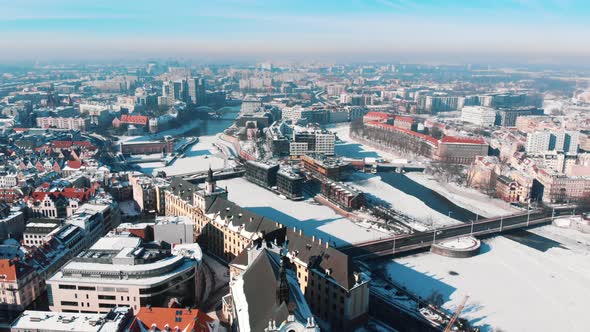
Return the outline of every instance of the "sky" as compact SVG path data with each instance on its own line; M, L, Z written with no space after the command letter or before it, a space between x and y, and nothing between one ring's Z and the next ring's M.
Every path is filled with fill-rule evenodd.
M0 61L31 59L81 59L171 57L200 58L242 58L318 57L384 59L416 56L459 60L469 58L519 57L531 61L548 61L573 58L583 61L590 59L590 0L300 0L0 0Z

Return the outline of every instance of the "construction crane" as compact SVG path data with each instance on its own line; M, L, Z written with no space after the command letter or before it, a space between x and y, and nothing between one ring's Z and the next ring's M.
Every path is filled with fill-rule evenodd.
M447 326L444 331L445 332L450 332L461 311L462 311L469 297L470 296L465 296L461 303L452 317L449 322Z

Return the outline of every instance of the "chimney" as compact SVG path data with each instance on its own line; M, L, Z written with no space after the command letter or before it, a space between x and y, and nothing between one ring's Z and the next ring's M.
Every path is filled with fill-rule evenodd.
M329 241L326 241L325 244L326 249L330 248L329 247Z
M315 235L313 235L312 238L312 242L315 242Z
M299 235L302 236L302 229L299 229Z
M320 238L318 238L318 242L320 246L322 243L322 239Z

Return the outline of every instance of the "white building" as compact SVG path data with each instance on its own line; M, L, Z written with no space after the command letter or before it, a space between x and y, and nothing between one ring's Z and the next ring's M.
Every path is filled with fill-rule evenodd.
M80 313L40 311L27 310L20 315L10 326L10 332L30 332L34 331L55 332L68 332L72 331L81 332L123 332L133 317L133 311L126 307L121 307L114 309L107 313L100 314Z
M461 120L465 122L471 123L479 126L486 127L490 127L494 125L496 117L496 112L493 108L480 106L464 106L461 111Z
M327 133L315 132L315 153L321 153L327 155L334 155L335 145L335 135L331 133Z
M127 306L136 311L141 307L149 304L155 306L166 307L170 301L175 300L184 305L192 304L196 295L196 277L201 258L194 254L200 250L186 250L175 251L176 255L167 253L157 249L148 249L143 246L140 238L117 235L112 235L102 238L89 249L82 252L65 265L47 281L50 310L55 311L94 313L105 313L116 307ZM192 245L198 247L197 243Z
M579 139L580 133L573 131L561 131L557 132L545 131L535 131L537 132L528 133L527 136L526 152L529 154L537 154L549 151L557 151L572 154L576 154L579 147Z

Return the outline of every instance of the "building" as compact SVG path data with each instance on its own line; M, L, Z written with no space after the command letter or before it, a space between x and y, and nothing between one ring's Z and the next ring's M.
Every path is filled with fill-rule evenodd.
M429 113L434 113L454 111L460 110L463 107L465 98L456 96L419 96L418 100L418 104L420 109Z
M247 161L245 164L245 177L251 182L263 187L268 187L268 188L276 186L277 178L277 174L279 170L279 164L273 164L256 161Z
M313 315L300 289L295 271L286 266L291 264L288 258L279 253L281 249L277 248L274 250L268 249L259 241L247 249L247 254L232 262L232 272L230 284L230 293L223 298L223 312L227 317L233 331L286 331L319 332L319 328L315 322Z
M0 259L0 320L5 321L13 318L23 311L43 292L44 280L31 265L21 262L17 257L10 259Z
M26 226L23 234L23 238L22 242L24 246L30 247L43 245L47 236L61 225L62 221L54 219L30 219Z
M79 313L61 312L39 311L27 310L16 319L10 326L10 332L30 332L34 331L53 332L69 332L73 331L80 332L125 332L130 323L133 318L133 311L127 307L117 307L106 313Z
M347 210L354 209L358 209L366 204L364 193L356 189L341 182L326 181L321 183L321 194L325 197L330 201Z
M445 136L440 140L437 159L442 162L462 164L470 164L475 161L477 156L487 156L488 154L489 146L483 138L460 137L450 136Z
M127 306L135 310L148 305L166 307L171 300L184 304L192 304L196 295L196 275L202 258L194 255L171 254L165 251L145 248L140 238L118 235L111 235L100 239L90 249L83 251L62 267L57 273L47 280L50 311L97 313L105 313L116 307Z
M303 198L303 192L304 178L297 172L294 169L286 167L281 167L277 173L276 185L279 192L288 198L294 200Z
M132 187L133 193L133 199L139 208L139 210L143 212L154 213L156 210L156 190L154 185L152 179L144 175L140 174L129 174L129 181Z
M529 154L535 154L544 153L548 151L554 151L563 152L569 154L577 154L579 146L579 141L580 133L575 131L537 131L527 134L526 152Z
M218 330L218 322L199 309L183 308L173 308L145 306L140 308L129 327L126 331L131 332L143 332L147 331L154 332L180 331L187 332L213 332Z
M194 77L188 80L188 98L187 102L194 105L201 106L206 104L206 90L205 79L198 77Z
M195 243L194 232L194 224L189 217L183 216L161 216L156 218L156 220L153 226L153 230L154 240L157 242L164 242L171 245L176 244L190 244Z
M395 116L389 113L379 112L370 111L372 112L369 112L363 116L363 121L364 123L373 121L382 122L390 122L391 119L392 121L394 117Z
M87 127L89 126L90 122L88 118L74 117L37 117L36 120L37 127L46 129L51 128L63 129L72 130L86 131Z
M3 202L0 202L0 241L9 238L20 238L25 230L25 213L17 208L11 208L11 206Z
M339 181L348 177L352 171L352 167L350 163L337 158L327 157L320 155L304 155L301 159L303 169L314 177L322 180L329 179Z
M488 107L480 106L464 106L461 111L461 121L474 124L481 127L491 127L495 125L496 119L496 110L492 108Z
M125 155L138 154L155 154L172 153L174 150L174 139L170 138L167 138L161 141L136 141L120 142L120 152Z
M417 124L415 120L413 118L409 117L399 116L395 116L393 125L400 128L408 130L415 131L417 130Z
M517 118L523 116L540 115L544 115L544 110L539 108L533 107L524 107L522 108L501 108L497 110L496 125L507 127L512 127L516 126L516 122Z

